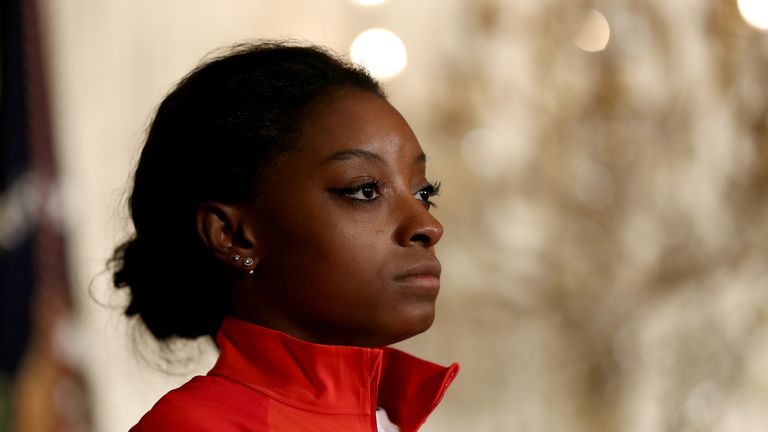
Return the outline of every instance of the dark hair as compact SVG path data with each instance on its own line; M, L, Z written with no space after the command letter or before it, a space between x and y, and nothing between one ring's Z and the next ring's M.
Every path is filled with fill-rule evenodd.
M124 313L129 316L139 316L151 333L160 341L173 337L192 338L204 335L215 335L224 317L231 309L226 267L217 261L198 236L196 229L196 210L205 201L236 203L253 197L261 174L271 158L292 148L302 117L310 105L335 90L352 87L385 97L378 83L363 69L351 64L324 48L293 42L262 41L238 45L202 64L184 78L162 101L152 122L135 173L129 206L135 229L134 236L116 248L110 262L115 287L130 289L131 299Z

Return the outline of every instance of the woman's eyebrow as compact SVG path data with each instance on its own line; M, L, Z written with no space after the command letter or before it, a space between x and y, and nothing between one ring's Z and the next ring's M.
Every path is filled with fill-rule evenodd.
M381 156L373 152L360 149L348 149L336 152L330 155L324 162L323 164L334 161L345 161L349 160L360 159L377 162L385 162ZM424 152L420 152L414 160L414 163L426 163L426 156Z
M365 150L359 149L349 149L336 152L330 155L324 162L325 163L333 161L344 161L356 159L362 159L370 161L380 162L384 162L384 159L379 155L373 152Z

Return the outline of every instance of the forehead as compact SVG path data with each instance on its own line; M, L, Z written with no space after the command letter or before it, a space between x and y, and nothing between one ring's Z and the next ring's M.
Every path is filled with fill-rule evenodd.
M302 120L299 130L298 144L301 152L306 156L323 160L334 153L347 150L365 150L379 155L385 159L405 158L412 159L422 153L419 143L409 125L397 110L383 98L370 92L354 89L342 89L323 97L312 105Z

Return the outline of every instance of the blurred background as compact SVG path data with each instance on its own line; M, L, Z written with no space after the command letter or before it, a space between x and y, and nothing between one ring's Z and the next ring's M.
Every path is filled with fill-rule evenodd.
M393 104L405 114L430 158L430 176L445 185L436 213L447 230L438 251L445 268L437 320L431 331L401 344L404 349L438 362L460 361L463 370L424 431L644 432L653 431L768 431L768 28L768 0L280 0L132 0L2 0L2 149L0 166L0 431L126 431L165 392L209 368L216 356L208 343L180 343L168 349L179 361L157 365L158 351L120 311L126 299L113 292L105 264L116 244L132 230L125 207L128 181L154 108L174 84L214 48L258 37L288 37L314 41L350 55L384 80ZM169 264L189 272L178 253L169 248Z

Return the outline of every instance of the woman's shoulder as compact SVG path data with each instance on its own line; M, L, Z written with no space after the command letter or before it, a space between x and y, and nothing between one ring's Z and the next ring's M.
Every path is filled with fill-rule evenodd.
M210 376L197 376L180 387L165 394L141 419L130 431L135 432L149 432L173 430L198 431L220 431L224 432L245 430L257 432L267 430L267 421L268 399L261 393L222 377Z

